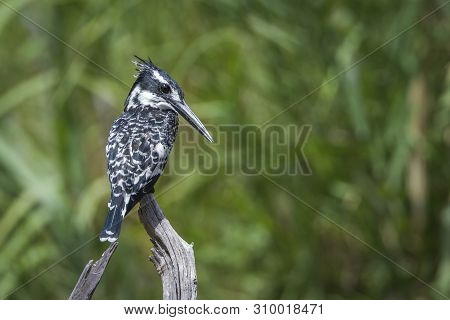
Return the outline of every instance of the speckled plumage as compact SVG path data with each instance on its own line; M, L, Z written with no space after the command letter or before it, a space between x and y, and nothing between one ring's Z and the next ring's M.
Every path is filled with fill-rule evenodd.
M175 141L178 125L178 116L176 112L168 108L162 110L149 104L142 104L135 92L143 90L142 81L138 75L138 79L130 92L125 104L125 110L113 123L109 135L106 148L107 163L109 180L111 188L111 196L108 204L109 212L100 239L104 240L115 241L120 231L120 226L123 218L130 211L146 192L153 192L153 187L165 168L169 154ZM155 103L159 100L155 99Z
M176 136L178 125L178 113L182 116L211 142L212 138L202 123L185 102L183 92L176 82L165 72L154 65L150 60L145 61L137 57L136 65L138 72L135 82L125 102L125 110L113 124L109 134L106 150L108 173L111 189L111 195L108 204L108 214L102 231L100 235L100 240L113 242L117 240L119 235L122 221L126 215L146 193L154 192L154 185L162 173L165 167Z

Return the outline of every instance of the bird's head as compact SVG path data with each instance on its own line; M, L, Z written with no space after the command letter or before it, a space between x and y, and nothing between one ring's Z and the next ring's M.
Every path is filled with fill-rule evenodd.
M179 114L203 135L207 139L213 143L213 139L202 123L186 103L184 99L184 93L178 84L164 71L155 66L150 59L146 60L136 57L136 60L132 62L136 65L138 73L136 76L136 80L131 90L125 103L125 111L128 111L138 106L146 106L152 108L157 108L161 110L171 110Z

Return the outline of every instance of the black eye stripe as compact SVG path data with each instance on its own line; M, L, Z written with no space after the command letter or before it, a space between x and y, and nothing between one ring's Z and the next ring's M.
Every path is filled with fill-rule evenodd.
M169 85L164 83L162 84L161 84L159 88L161 93L167 94L171 92L171 89Z

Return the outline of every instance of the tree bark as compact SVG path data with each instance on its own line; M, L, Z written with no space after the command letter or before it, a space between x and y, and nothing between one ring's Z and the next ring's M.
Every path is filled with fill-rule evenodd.
M118 243L119 242L115 242L110 244L110 245L102 255L101 258L94 263L93 260L90 260L84 269L78 281L69 298L69 300L90 300L95 290L98 285L107 266L111 258L117 247Z
M164 215L157 203L152 193L144 196L140 203L139 215L140 219L154 246L151 250L152 255L150 259L155 266L162 279L163 291L163 299L172 300L195 300L197 296L197 280L193 245L186 242L178 235Z
M197 280L193 245L185 242L177 233L166 218L155 200L153 193L144 196L140 203L139 215L140 219L154 246L151 250L152 255L150 259L153 263L161 277L163 286L163 299L172 300L195 300L197 296ZM69 298L71 300L86 300L91 299L94 292L100 281L109 261L118 245L118 242L113 242L95 264L92 259L86 265L78 281Z

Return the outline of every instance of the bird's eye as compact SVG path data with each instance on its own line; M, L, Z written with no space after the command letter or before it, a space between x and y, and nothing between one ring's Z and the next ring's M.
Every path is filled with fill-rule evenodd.
M171 89L169 85L167 84L161 84L160 89L161 92L165 94L167 94L171 92Z

